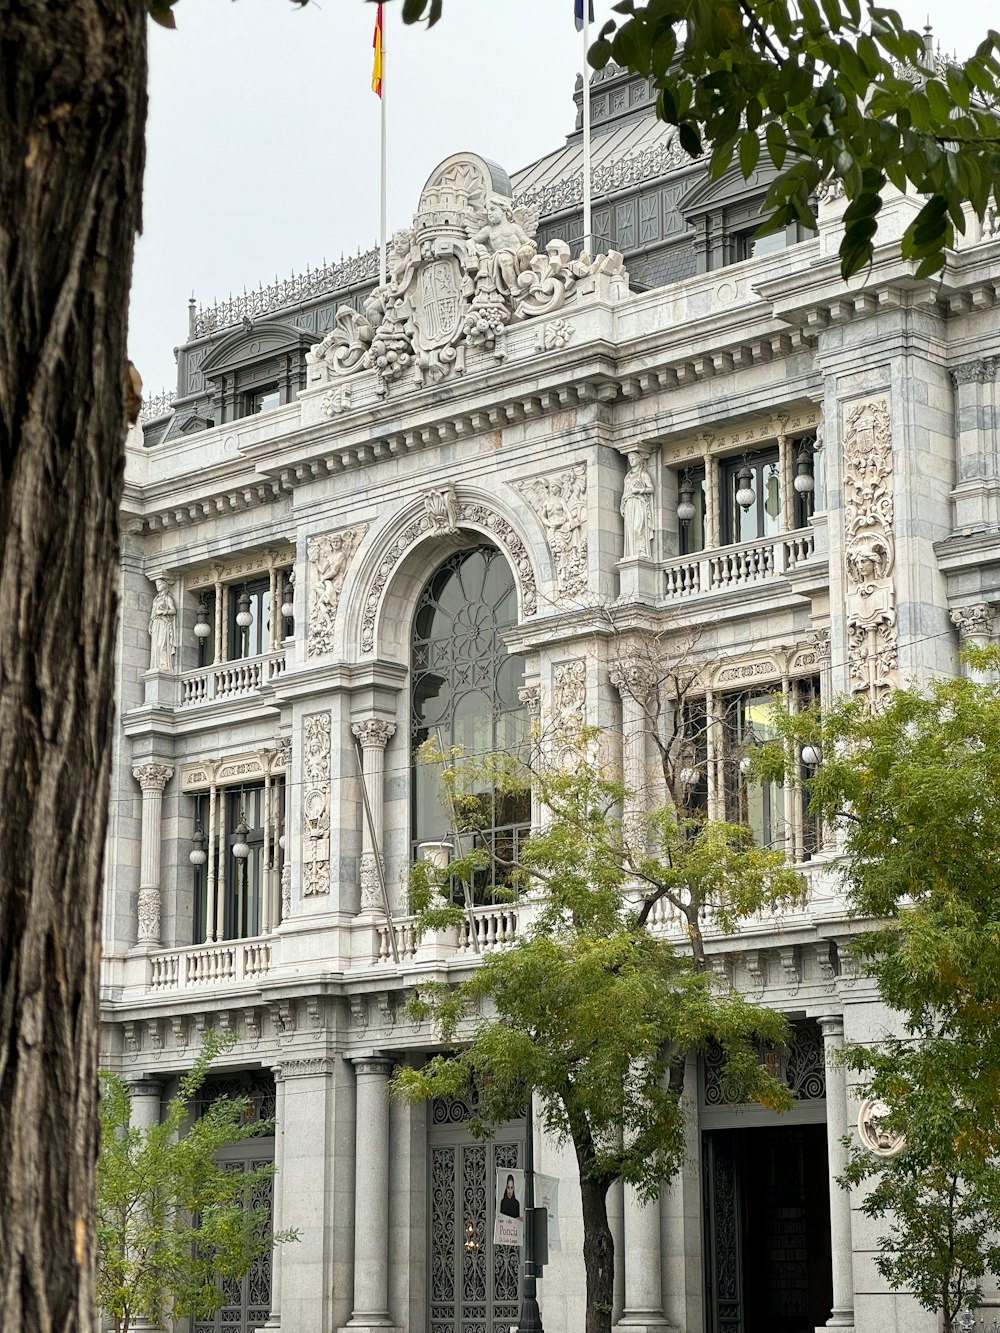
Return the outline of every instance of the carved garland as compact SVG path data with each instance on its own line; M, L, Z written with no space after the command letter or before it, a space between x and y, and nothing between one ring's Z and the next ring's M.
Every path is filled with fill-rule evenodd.
M891 421L888 399L882 398L861 403L848 410L844 435L845 561L847 585L848 661L851 693L866 698L872 709L883 707L897 679L898 651L894 574L895 558L893 524L894 518Z
M303 827L306 838L303 889L304 896L315 896L328 893L330 888L329 838L330 824L330 774L331 718L328 712L308 716L304 719L303 798Z
M524 616L533 615L537 610L537 586L527 549L509 523L484 505L477 503L463 503L458 506L457 521L477 526L495 536L513 566L519 581ZM425 511L401 532L381 560L369 590L362 619L361 652L372 652L374 645L376 619L381 598L393 570L412 545L426 534L440 530Z

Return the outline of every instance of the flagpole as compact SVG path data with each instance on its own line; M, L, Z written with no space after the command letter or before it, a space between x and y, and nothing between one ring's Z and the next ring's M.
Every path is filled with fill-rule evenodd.
M387 190L387 119L386 108L387 94L385 32L382 25L381 38L380 155L381 153L380 179L379 285L383 288L386 284L386 228L387 206L386 202ZM379 5L380 18L383 6Z
M590 80L587 53L589 49L589 32L591 0L585 0L582 7L583 63L583 250L592 255L591 178L591 133Z

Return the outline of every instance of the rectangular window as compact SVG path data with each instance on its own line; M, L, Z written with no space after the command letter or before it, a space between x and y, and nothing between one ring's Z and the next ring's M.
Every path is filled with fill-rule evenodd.
M264 823L267 815L263 783L221 789L216 800L224 808L225 834L223 848L216 846L205 864L194 868L194 939L197 944L211 937L226 940L253 938L262 932L264 897L269 887L280 912L280 892L275 892L275 877L279 886L284 854L278 842L284 823L284 781L277 778L271 785L271 830L265 859ZM219 908L217 903L215 919L209 922L209 865L214 867L216 888L218 892L221 869L223 876L221 909L222 935L215 936ZM209 793L200 793L196 798L196 820L209 837ZM244 846L249 849L247 856L236 855Z
M277 384L273 383L259 387L244 394L243 399L241 416L245 417L255 415L272 410L280 406L280 391Z
M706 543L705 518L706 510L706 476L705 467L681 469L678 479L679 554L686 555L704 550ZM693 509L693 515L686 517L689 512L687 505Z
M724 460L722 464L723 528L723 545L752 541L777 535L782 529L782 507L779 450L775 448Z
M792 847L785 803L786 791L775 782L761 783L748 780L746 770L756 748L775 738L776 734L770 718L775 696L771 691L724 696L724 773L726 818L731 822L749 825L757 845L767 847Z
M240 584L230 584L228 598L229 623L228 630L228 659L233 660L260 655L270 650L270 579L259 579Z

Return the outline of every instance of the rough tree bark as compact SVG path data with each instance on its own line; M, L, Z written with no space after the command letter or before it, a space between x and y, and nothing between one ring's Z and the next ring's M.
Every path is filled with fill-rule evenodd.
M614 1243L607 1216L607 1196L609 1185L606 1180L595 1180L584 1176L581 1162L581 1189L586 1285L586 1333L610 1333L614 1291Z
M127 306L134 239L139 225L146 97L146 21L144 0L0 0L0 1200L0 1329L68 1333L93 1329L93 1193L98 1134L96 1072L100 898L113 721L113 661L117 607L118 512L129 387L126 365Z

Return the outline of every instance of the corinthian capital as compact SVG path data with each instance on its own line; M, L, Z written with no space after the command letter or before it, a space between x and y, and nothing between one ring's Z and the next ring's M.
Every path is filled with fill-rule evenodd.
M154 762L149 762L133 767L133 775L143 791L154 790L162 791L172 776L174 771L173 767L168 765Z
M977 603L952 609L949 616L958 630L962 641L991 637L993 632L994 620L994 608L986 603Z
M352 732L360 741L363 748L373 748L384 749L396 730L396 724L382 719L372 718L352 724Z
M637 703L644 704L656 686L658 677L653 664L640 657L627 656L613 663L610 668L609 675L611 682L620 694L634 699Z

